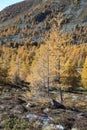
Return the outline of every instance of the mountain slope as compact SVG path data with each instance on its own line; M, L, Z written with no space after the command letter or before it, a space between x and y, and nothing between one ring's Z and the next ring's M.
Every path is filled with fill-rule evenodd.
M30 0L25 0L25 1L15 4L14 4L10 6L9 6L2 11L0 13L0 20L1 18L0 23L1 23L8 20L13 18L20 14L21 13L25 12L26 10L30 9L35 6L42 1L40 0L32 0L34 1Z
M49 31L54 24L55 24L60 31L66 32L73 33L73 35L78 35L73 37L83 37L87 32L87 1L85 0L32 0L25 0L25 1L18 3L8 7L2 11L0 13L0 37L1 41L5 43L6 42L9 40L12 42L17 41L15 42L20 42L24 45L24 41L29 39L29 40L37 42L42 41L45 34L45 33ZM84 38L73 40L80 43L83 41L85 44L87 41L85 37ZM79 32L76 33L78 34L75 34L75 30L77 30L77 32L79 27ZM81 31L82 30L84 31Z

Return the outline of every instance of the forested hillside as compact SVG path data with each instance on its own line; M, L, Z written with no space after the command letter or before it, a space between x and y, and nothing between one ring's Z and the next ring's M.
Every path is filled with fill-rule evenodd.
M0 12L0 95L2 99L1 104L0 110L3 111L2 108L6 109L6 119L5 130L15 130L20 128L20 130L27 130L27 127L33 130L40 130L51 130L51 126L53 128L50 124L49 129L45 128L47 124L44 125L42 117L37 117L42 122L36 122L35 118L33 123L38 123L34 126L33 124L28 124L24 118L27 113L36 114L35 112L37 112L39 116L41 116L41 112L44 114L48 113L50 117L52 112L53 120L48 119L51 124L63 124L65 129L59 127L58 126L58 130L86 130L87 126L87 95L86 97L87 89L87 0L23 0L25 1L10 6L6 8ZM49 98L57 100L64 106L62 106L63 110L57 112L57 105L53 107L48 103ZM19 122L24 122L23 126L19 126ZM59 114L59 118L55 117L55 113ZM7 106L2 105L8 100ZM0 128L2 128L3 122L0 124ZM64 115L64 120L62 116L61 111ZM16 104L16 108L13 108L14 104ZM5 119L0 117L0 121ZM77 122L81 122L80 126ZM7 99L6 100L5 96L9 97ZM12 100L15 100L13 105ZM61 94L63 90L64 95ZM57 129L57 126L55 126L55 130ZM72 129L73 127L79 129ZM44 111L46 107L46 113ZM9 110L11 112L8 114ZM12 115L8 117L11 113ZM11 124L13 120L13 125ZM11 104L11 107L8 105ZM23 115L19 115L23 113ZM18 116L22 117L22 119Z
M79 75L82 79L84 77L82 73L83 71L87 53L86 45L87 41L87 25L86 27L87 21L87 17L86 13L87 11L86 6L87 8L87 2L84 0L83 1L79 0L67 1L68 0L62 1L56 0L46 1L42 0L42 1L37 0L39 1L34 0L32 3L32 0L28 0L21 2L8 7L2 11L0 13L0 51L1 69L4 71L7 67L7 70L5 70L7 76L1 78L9 78L10 82L15 82L17 76L20 80L25 80L31 82L29 77L31 77L31 71L34 71L32 67L36 59L38 66L38 58L40 61L40 57L36 58L41 48L44 53L40 54L42 59L43 55L45 58L45 51L48 50L45 46L49 46L47 45L47 41L52 42L50 46L53 48L54 54L55 52L58 57L58 54L61 49L61 47L64 52L64 55L62 61L64 62L63 69L67 70L66 69L65 64L67 64L75 67L75 68L78 72L78 67L80 71ZM55 42L55 46L60 46L56 51L53 47ZM39 69L37 65L36 71L38 69ZM51 54L48 55L51 57ZM44 48L46 48L45 50L44 52ZM84 81L82 80L80 79L80 81ZM39 81L39 76L38 79Z

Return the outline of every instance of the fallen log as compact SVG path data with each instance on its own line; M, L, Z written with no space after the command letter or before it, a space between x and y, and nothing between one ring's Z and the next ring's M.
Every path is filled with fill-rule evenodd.
M51 105L57 108L63 109L67 109L66 108L64 105L53 99L52 98L50 102L51 104Z

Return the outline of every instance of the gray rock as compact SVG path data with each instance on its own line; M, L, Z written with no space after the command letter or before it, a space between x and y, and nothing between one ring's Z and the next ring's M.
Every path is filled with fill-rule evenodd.
M70 130L80 130L77 128L73 128Z
M55 127L59 129L57 130L64 130L65 128L61 125L56 125Z
M55 130L53 129L58 130L64 130L65 128L61 125L49 124L45 126L41 129L44 130Z
M34 114L29 114L25 117L29 119L29 121L33 121L34 119L38 118L38 116Z
M41 120L42 120L43 124L43 125L47 125L48 123L48 121L52 121L53 119L54 118L50 117L46 114L38 118Z
M42 111L46 113L49 112L49 108L46 108Z
M29 121L33 121L35 119L41 120L43 124L43 125L47 125L48 123L48 121L53 120L53 118L48 116L47 114L43 115L44 116L40 116L33 114L29 114L25 117L29 119Z

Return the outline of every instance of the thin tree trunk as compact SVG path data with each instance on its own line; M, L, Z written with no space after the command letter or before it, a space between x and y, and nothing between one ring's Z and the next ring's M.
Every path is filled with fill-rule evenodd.
M47 58L48 62L47 60L48 63L47 70L48 75L47 73L47 79L48 77L47 82L48 94L49 97L49 79L50 81L49 77L50 73L49 75L49 68L50 70L49 65L50 65L49 62L49 43L48 45L48 51Z
M59 71L57 75L58 81L59 93L59 95L60 103L63 104L63 98L61 86L60 75L60 59L59 57L58 65L58 69Z
M59 86L59 94L60 98L59 96L60 100L60 103L63 104L63 98L61 86Z

